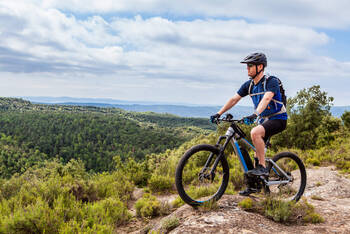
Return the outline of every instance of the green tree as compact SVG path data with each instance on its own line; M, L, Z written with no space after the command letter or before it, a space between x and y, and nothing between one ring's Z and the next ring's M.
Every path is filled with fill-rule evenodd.
M319 84L306 89L303 89L298 92L296 96L288 100L288 113L289 117L287 129L275 139L277 141L277 145L289 147L296 147L302 149L316 148L317 144L316 144L321 132L326 131L331 132L338 129L336 122L334 123L323 126L322 123L324 123L326 117L328 122L331 115L330 110L334 97L328 97L326 92L321 91ZM327 129L319 129L323 127Z
M342 114L341 118L344 124L347 128L350 128L350 111L346 111Z

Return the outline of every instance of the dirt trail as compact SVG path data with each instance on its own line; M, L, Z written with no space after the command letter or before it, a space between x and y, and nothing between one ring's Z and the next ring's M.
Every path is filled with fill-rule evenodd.
M319 233L350 233L350 180L341 175L331 167L320 167L322 168L307 169L307 186L304 195L310 204L314 205L316 212L324 216L325 222L320 224L296 225L286 225L275 222L259 214L245 211L241 209L237 205L243 198L237 195L224 195L218 203L218 209L211 211L205 211L195 210L187 205L182 206L166 217L151 220L148 225L153 230L160 230L163 219L176 216L181 224L169 233L191 233L286 233ZM127 232L136 233L144 233L145 222L139 221L134 221L134 228L128 229L119 229L123 233ZM169 200L175 197L170 195ZM166 196L161 199L166 199Z

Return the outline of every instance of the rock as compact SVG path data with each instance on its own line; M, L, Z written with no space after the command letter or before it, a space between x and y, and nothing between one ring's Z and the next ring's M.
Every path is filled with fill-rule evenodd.
M179 226L169 232L174 234L213 233L217 234L222 233L237 233L248 234L257 233L261 234L282 233L288 234L293 233L299 234L304 233L311 234L334 233L350 233L350 180L341 175L331 167L322 167L315 169L307 169L307 186L304 195L307 199L315 208L316 212L320 214L325 219L324 223L317 224L297 225L286 225L275 222L259 214L245 211L239 208L237 204L244 198L238 195L224 195L220 200L216 209L209 211L204 211L200 209L194 209L187 204L177 209L168 216L155 219L150 221L149 225L153 231L163 233L165 232L161 226L163 219L171 217L176 217L179 221ZM132 233L142 233L145 224L138 229L141 230ZM175 197L171 195L167 198L171 201ZM167 201L166 197L162 196L160 200ZM317 198L322 198L322 200L316 199Z

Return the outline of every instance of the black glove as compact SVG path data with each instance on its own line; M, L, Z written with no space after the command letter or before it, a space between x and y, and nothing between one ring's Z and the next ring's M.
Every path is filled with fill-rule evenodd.
M257 114L254 113L254 114L247 116L243 118L244 123L248 125L253 124L256 118L257 118Z
M214 115L210 116L210 119L211 123L216 123L218 118L220 118L221 115L217 113Z

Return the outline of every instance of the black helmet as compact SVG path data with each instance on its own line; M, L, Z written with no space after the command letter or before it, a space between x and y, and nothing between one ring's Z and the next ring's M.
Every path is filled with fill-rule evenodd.
M264 53L253 53L249 55L242 61L240 62L242 63L260 65L258 64L263 64L264 67L268 66L267 65L267 61L266 57Z

